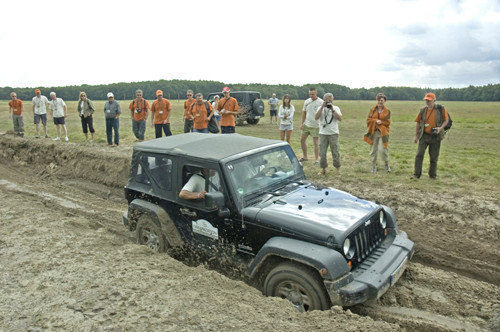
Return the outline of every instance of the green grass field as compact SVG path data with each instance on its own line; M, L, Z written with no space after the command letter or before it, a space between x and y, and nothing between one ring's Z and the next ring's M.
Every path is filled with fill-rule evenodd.
M334 101L341 109L344 119L340 125L340 137L342 165L342 179L336 179L330 162L330 168L326 179L317 175L319 169L312 166L312 160L303 164L308 178L336 185L349 189L349 181L362 181L371 186L407 186L423 189L442 190L452 187L464 193L472 192L500 197L500 102L438 102L444 105L450 113L454 122L453 127L442 144L438 168L438 181L431 181L424 175L418 182L408 179L412 173L415 153L417 148L413 141L415 126L414 120L420 107L424 107L424 102L388 101L386 105L392 112L392 120L389 150L392 173L387 175L383 170L375 174L370 173L369 146L362 139L366 129L366 117L370 108L375 105L375 101ZM257 125L247 125L236 128L236 133L274 139L279 139L279 127L275 124L270 124L268 105L266 105L266 114ZM76 108L76 101L66 101L69 113L67 124L70 141L84 143L84 137ZM123 113L120 119L120 145L134 145L135 138L132 132L129 105L130 101L120 101ZM105 101L94 101L97 111L94 117L94 124L96 131L96 143L104 146L106 142L105 123L103 111ZM292 101L296 109L294 120L295 129L292 135L292 146L298 157L302 156L299 125L302 114L303 101ZM183 101L174 100L171 121L171 129L174 135L183 132L182 114L183 110ZM13 127L8 115L8 101L0 101L0 131L11 132ZM34 137L35 129L33 122L31 101L25 101L25 130L27 138ZM154 132L148 123L145 139L154 139ZM48 123L49 134L54 137L56 132L55 125ZM312 139L308 138L308 144L310 160L313 155ZM425 156L423 174L427 174L429 159ZM379 169L383 169L382 162L379 162Z

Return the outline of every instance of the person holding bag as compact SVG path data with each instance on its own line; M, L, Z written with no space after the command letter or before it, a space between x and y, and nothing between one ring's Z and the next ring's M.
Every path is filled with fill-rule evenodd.
M79 116L80 116L82 125L83 132L85 135L87 143L89 142L88 133L90 130L91 136L90 144L94 141L94 135L95 131L93 125L93 114L95 110L93 104L91 100L87 98L86 92L80 92L78 104L77 108Z

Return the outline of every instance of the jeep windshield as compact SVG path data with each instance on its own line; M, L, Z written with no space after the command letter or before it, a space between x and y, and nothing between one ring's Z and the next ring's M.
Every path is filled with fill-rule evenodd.
M293 181L304 179L304 173L294 153L289 145L280 146L280 147L246 156L228 163L226 167L230 180L232 188L237 195L239 200L246 201L264 193L274 191Z

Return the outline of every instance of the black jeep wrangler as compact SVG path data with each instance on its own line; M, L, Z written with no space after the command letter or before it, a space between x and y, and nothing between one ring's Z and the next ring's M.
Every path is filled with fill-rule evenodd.
M263 101L259 92L251 91L236 91L230 93L230 96L235 98L238 102L239 106L239 114L235 116L236 125L243 125L245 121L249 124L256 124L259 122L260 118L264 116L264 112L265 106ZM207 98L208 102L212 102L215 96L219 95L222 100L223 96L222 91L215 93L210 93Z
M130 231L135 231L139 242L161 253L172 247L183 247L229 261L237 267L244 268L248 277L253 279L265 295L286 298L301 311L329 309L331 305L349 306L376 299L398 280L414 253L414 243L396 226L396 217L389 207L360 199L342 191L307 181L300 163L289 145L285 142L239 135L213 135L189 133L142 142L135 145L129 179L124 191L129 207L122 219ZM198 184L206 191L204 199L185 200L178 197L182 189L191 176L198 177Z

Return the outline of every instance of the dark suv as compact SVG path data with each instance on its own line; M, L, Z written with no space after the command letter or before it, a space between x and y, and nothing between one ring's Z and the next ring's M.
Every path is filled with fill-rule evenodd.
M239 114L235 116L236 125L243 125L245 121L249 124L256 124L259 122L260 118L264 116L264 110L265 106L263 101L259 92L251 91L236 91L230 93L230 96L235 98L238 102L239 106ZM221 91L217 93L210 93L207 98L208 102L212 102L215 96L219 95L222 100L223 95Z
M289 145L285 142L238 135L213 135L189 133L142 142L134 146L129 182L124 189L129 208L122 218L129 231L135 231L139 242L159 252L176 247L185 248L230 263L237 269L244 269L247 275L266 295L287 298L300 310L328 309L332 305L350 306L379 298L401 276L414 251L414 243L396 226L396 217L389 207L361 199L339 190L307 181L300 163ZM198 177L207 192L204 199L186 200L179 198L179 193L191 176Z

